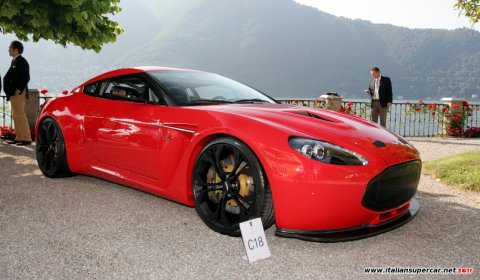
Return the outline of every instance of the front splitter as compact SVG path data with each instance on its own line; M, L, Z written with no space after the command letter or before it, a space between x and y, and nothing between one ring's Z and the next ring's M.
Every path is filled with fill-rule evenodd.
M295 238L308 241L319 242L340 242L356 240L370 237L395 229L407 223L418 213L420 206L417 200L411 199L410 206L404 214L386 222L378 225L369 225L346 229L339 230L317 231L305 231L289 230L278 228L276 229L275 234L280 237Z

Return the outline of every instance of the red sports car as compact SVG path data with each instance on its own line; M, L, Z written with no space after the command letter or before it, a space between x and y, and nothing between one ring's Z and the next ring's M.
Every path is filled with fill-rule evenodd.
M377 125L357 117L331 111L279 104L272 98L252 88L216 74L190 70L154 67L141 67L115 70L98 76L82 84L65 96L48 100L42 108L36 124L36 152L38 164L43 174L48 177L60 177L75 173L93 176L130 186L195 208L198 214L208 227L220 233L235 236L240 234L239 223L254 218L260 217L266 229L276 223L276 235L315 241L344 241L370 236L395 228L409 221L418 212L418 204L413 198L419 182L421 165L418 151L401 137Z

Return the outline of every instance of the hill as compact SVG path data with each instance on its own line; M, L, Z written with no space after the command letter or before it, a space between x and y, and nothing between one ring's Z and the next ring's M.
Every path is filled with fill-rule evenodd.
M72 87L91 76L113 68L140 65L157 65L196 69L216 72L251 85L275 97L316 97L328 91L338 92L349 98L364 97L363 90L368 84L371 66L379 66L384 75L392 77L395 97L402 96L406 99L429 98L437 99L446 96L469 97L480 92L480 33L465 29L452 30L410 29L337 17L297 3L292 0L195 0L149 0L145 1L122 1L123 10L118 19L126 32L115 44L106 47L98 54L71 47L66 49L44 42L29 46L29 55L36 82L54 91Z

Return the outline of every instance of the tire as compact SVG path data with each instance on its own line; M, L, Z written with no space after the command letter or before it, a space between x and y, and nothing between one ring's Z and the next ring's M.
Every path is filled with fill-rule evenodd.
M64 138L61 130L58 124L52 118L47 118L40 123L38 135L36 141L36 154L38 166L43 174L47 177L52 178L63 177L71 175L67 160Z
M194 165L192 177L192 188L196 211L205 224L213 230L222 234L233 236L240 236L239 223L252 219L260 217L265 229L269 228L274 222L273 200L266 176L260 163L252 151L243 143L231 137L221 137L208 143L199 154Z

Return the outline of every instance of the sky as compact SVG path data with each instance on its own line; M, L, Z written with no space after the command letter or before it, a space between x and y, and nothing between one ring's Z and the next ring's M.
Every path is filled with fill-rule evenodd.
M387 23L398 26L413 28L454 29L466 27L470 29L471 25L466 17L458 15L458 11L452 7L457 2L454 0L364 0L359 1L347 0L295 0L296 2L318 8L320 10L336 16L341 16L352 19L360 19L370 21L374 23ZM480 23L474 26L474 30L480 30Z

